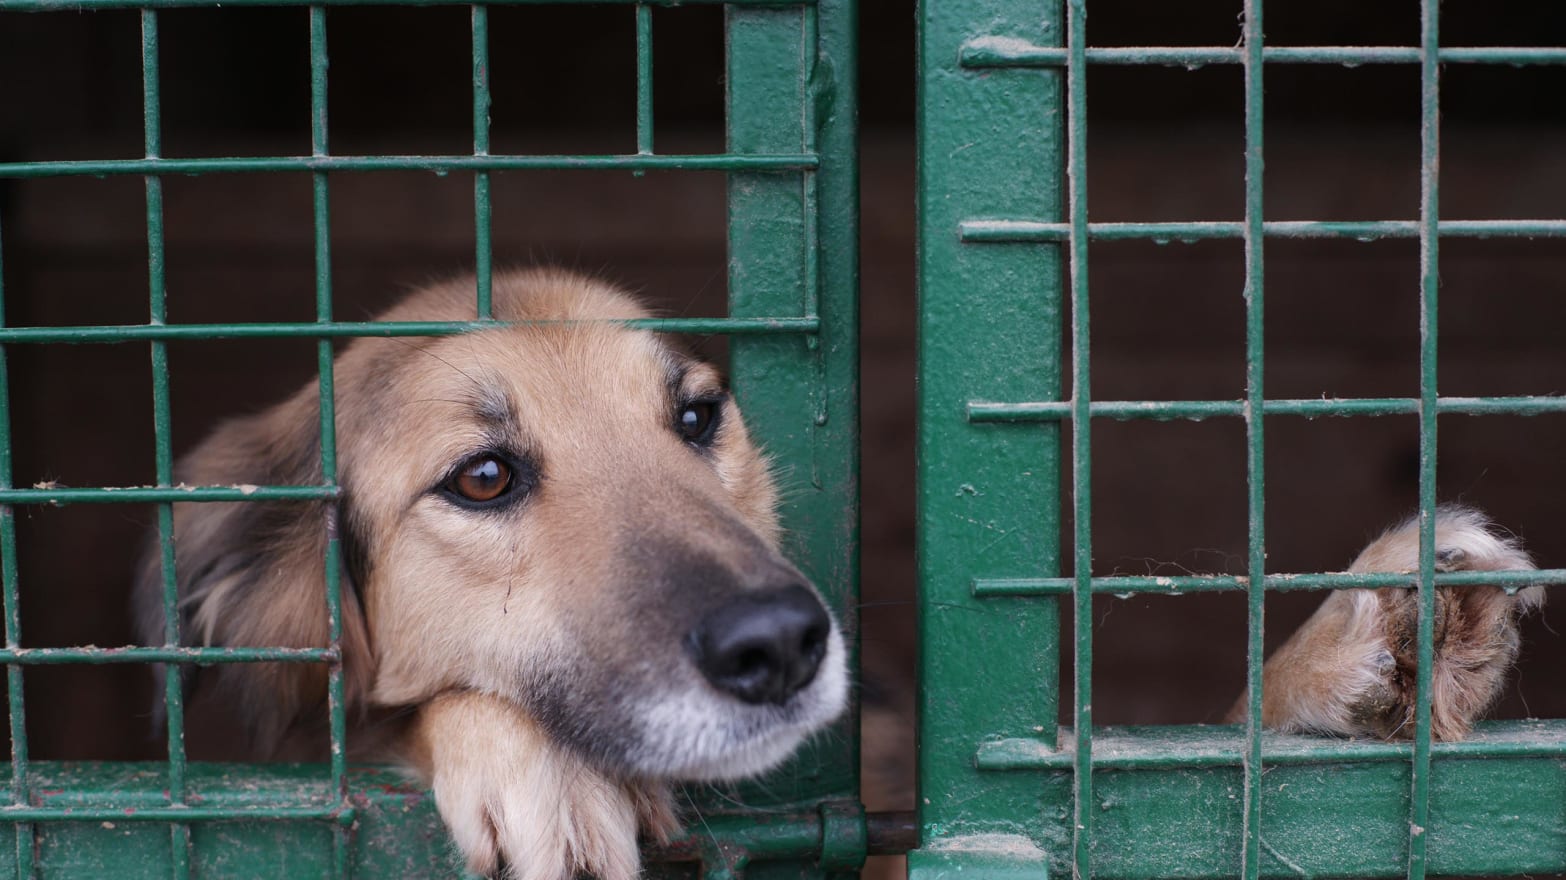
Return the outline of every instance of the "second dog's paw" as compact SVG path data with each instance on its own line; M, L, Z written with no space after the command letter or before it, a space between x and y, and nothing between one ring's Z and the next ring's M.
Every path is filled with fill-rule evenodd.
M506 701L475 694L450 694L422 707L419 722L419 761L430 780L439 811L471 871L508 880L568 880L585 873L601 880L631 880L639 874L638 828L657 840L668 837L677 827L666 787L655 784L628 783L611 779L555 745L527 717Z
M1419 598L1416 589L1380 589L1335 592L1268 662L1264 672L1263 722L1267 726L1286 731L1401 739L1413 736L1417 696ZM1432 681L1432 733L1437 740L1460 740L1500 693L1519 649L1518 618L1543 603L1543 587L1531 586L1511 594L1494 586L1459 586L1438 589L1435 602ZM1436 513L1436 567L1438 571L1534 569L1533 562L1515 539L1502 535L1476 510L1445 506ZM1353 573L1417 571L1419 540L1417 518L1391 529L1363 550L1350 569Z

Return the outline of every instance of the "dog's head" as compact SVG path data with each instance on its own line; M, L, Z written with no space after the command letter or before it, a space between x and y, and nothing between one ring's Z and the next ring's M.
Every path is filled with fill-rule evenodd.
M323 561L327 534L335 529L344 550L344 667L354 705L414 705L444 691L462 688L500 695L525 708L555 739L611 773L710 780L753 774L773 765L843 708L846 688L842 637L812 586L779 552L774 488L766 464L714 369L675 350L655 334L615 322L646 315L633 300L605 286L563 273L533 272L495 277L496 318L521 324L452 337L356 341L335 362L337 447L342 497L338 505L177 505L178 567L186 640L229 645L320 645L327 631ZM315 383L267 413L226 424L183 462L182 480L192 483L308 484L321 479ZM324 703L324 678L318 666L224 667L262 741L274 739ZM424 290L383 317L388 320L471 319L471 282ZM145 627L161 633L155 559L144 573Z

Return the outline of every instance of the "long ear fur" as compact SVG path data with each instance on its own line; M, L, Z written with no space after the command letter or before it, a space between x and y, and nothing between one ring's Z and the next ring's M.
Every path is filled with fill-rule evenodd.
M330 636L325 581L325 556L329 533L338 533L342 546L342 649L348 710L363 710L374 664L353 571L364 558L350 504L345 501L184 503L174 505L174 522L181 642L188 645L247 647L325 647ZM320 485L321 478L317 392L312 386L267 412L226 423L181 462L176 474L180 482L193 485ZM325 719L328 677L324 663L226 663L203 671L200 687L211 686L235 704L253 737L253 748L266 755L276 750L289 730ZM137 623L144 643L162 644L164 636L161 562L155 536L136 582ZM186 689L196 688L194 677L186 673Z

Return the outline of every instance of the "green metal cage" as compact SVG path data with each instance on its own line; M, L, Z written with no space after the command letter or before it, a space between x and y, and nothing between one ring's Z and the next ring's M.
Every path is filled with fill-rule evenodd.
M1566 397L1445 397L1437 392L1438 247L1444 238L1566 237L1566 220L1459 220L1440 217L1439 110L1442 65L1560 65L1566 48L1443 47L1437 0L1422 0L1419 46L1267 46L1263 39L1263 0L1246 1L1238 46L1098 48L1087 43L1087 0L925 0L921 5L919 126L921 731L919 774L922 848L910 855L910 876L924 880L965 875L1148 878L1493 875L1566 872L1566 721L1491 722L1461 743L1432 743L1429 704L1434 588L1444 584L1566 583L1566 571L1436 574L1433 557L1438 415L1566 413ZM1418 239L1420 300L1419 395L1386 399L1268 399L1263 392L1264 258L1268 241L1281 238ZM1244 247L1245 395L1238 400L1090 400L1090 241L1189 241L1237 238ZM1087 186L1087 79L1104 65L1241 66L1244 77L1245 217L1233 222L1090 222ZM1419 217L1376 222L1270 221L1263 212L1263 75L1278 65L1418 65L1421 121ZM1093 424L1099 419L1195 420L1222 417L1244 419L1249 522L1246 576L1102 577L1093 572ZM1417 416L1421 564L1417 575L1281 574L1267 570L1263 467L1269 418ZM1420 590L1418 725L1412 743L1347 742L1262 731L1263 600L1270 591L1414 585ZM1179 594L1233 590L1247 597L1248 720L1244 726L1097 728L1093 722L1093 595ZM1061 653L1075 657L1067 725L1059 725ZM1070 497L1071 546L1061 549L1062 496ZM1070 455L1069 487L1060 486L1065 451ZM1062 604L1074 612L1071 630L1062 631ZM1059 577L1068 552L1074 575Z
M635 20L635 153L595 155L505 155L490 150L491 95L489 4L442 4L471 10L472 151L458 155L334 155L329 148L328 37L332 3L215 3L186 0L0 0L0 12L77 16L103 10L140 10L144 152L140 157L2 163L0 179L124 175L144 180L149 304L145 323L108 326L0 326L0 573L3 577L11 768L0 814L15 834L0 860L0 877L446 877L461 873L431 799L389 769L349 767L345 759L338 543L333 537L323 560L332 630L329 643L309 648L185 647L179 628L171 523L174 502L336 499L333 374L334 339L358 336L422 336L459 333L491 326L492 174L543 168L566 176L584 168L646 173L722 172L728 183L728 316L644 321L658 331L730 335L731 383L753 429L791 479L785 513L791 556L851 622L857 593L857 220L855 10L851 0L739 0L725 3L727 144L721 151L699 154L658 153L654 144L652 7L662 2L620 3ZM257 662L325 664L329 674L330 765L208 765L186 761L183 695L176 676L167 677L168 761L154 764L31 762L22 670L38 664L206 664ZM163 186L166 175L307 175L313 186L315 317L313 323L173 323L166 309ZM287 156L164 158L160 141L160 17L165 10L219 6L297 6L300 40L308 39L310 153ZM173 341L282 337L315 339L319 374L321 486L191 487L174 485L168 346ZM398 170L472 176L476 321L450 324L347 322L334 315L330 207L334 175ZM18 578L16 516L31 505L155 504L168 624L161 647L24 647ZM23 377L7 374L5 353L18 345L136 344L150 349L156 457L156 485L79 488L14 486L10 391ZM865 857L865 817L857 805L857 733L850 716L736 805L706 804L703 828L655 857L673 874L819 876L856 869Z

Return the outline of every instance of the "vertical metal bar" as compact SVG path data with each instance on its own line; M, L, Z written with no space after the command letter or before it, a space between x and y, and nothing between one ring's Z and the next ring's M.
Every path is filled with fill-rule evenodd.
M150 324L158 325L166 322L165 251L161 179L155 175L144 176L146 208ZM167 488L173 484L170 385L166 342L152 341L151 350L156 485ZM155 9L141 10L144 120L144 154L149 159L161 155L158 18ZM182 669L174 665L165 676L165 701L167 721L168 802L183 805L187 796ZM172 503L158 504L157 513L165 644L172 647L180 644L177 585ZM190 877L190 828L184 823L172 823L171 828L171 875L179 880Z
M1248 504L1247 679L1246 747L1243 782L1243 842L1240 873L1244 880L1256 880L1260 871L1261 817L1262 737L1265 544L1264 370L1263 151L1263 0L1245 0L1244 13L1245 197L1246 403Z
M818 42L818 10L813 4L803 7L805 37L801 49L803 56L800 61L807 85L803 108L804 152L814 154L818 151L817 138L817 101L821 89L831 87L821 79L816 50ZM803 312L806 317L818 318L820 306L819 249L817 181L815 173L805 172L803 176L805 208L805 243L804 258L806 291ZM820 340L816 335L810 335L806 341L813 351L817 348Z
M341 802L347 801L346 758L346 720L340 646L342 624L339 541L337 534L337 507L330 501L324 571L329 622L328 646L336 655L328 664L328 686L331 783ZM310 24L312 152L316 157L328 155L327 79L328 59L325 10L322 6L310 6ZM317 322L327 323L332 320L332 297L328 179L325 172L312 173L316 277ZM333 352L332 340L324 338L317 343L322 477L325 486L337 486ZM343 877L347 874L348 851L347 828L340 824L334 826L334 877Z
M472 11L473 139L474 156L487 156L490 148L490 71L487 6L474 4ZM480 320L492 317L492 224L491 185L489 171L475 171L475 242L476 314Z
M30 802L28 744L26 730L22 666L7 663L8 718L11 747L11 804L24 807ZM11 650L20 647L19 586L14 506L0 503L0 595L3 599L5 645ZM13 471L9 393L8 351L0 344L0 488L13 488ZM15 823L15 861L18 879L33 877L34 829L32 823ZM3 261L0 261L0 327L5 325L4 310Z
M1420 286L1421 296L1419 451L1419 599L1416 722L1411 781L1408 878L1422 880L1426 873L1431 761L1431 711L1433 650L1436 480L1437 470L1437 416L1439 156L1439 0L1421 0L1421 123Z
M1068 246L997 247L964 242L957 229L972 217L1038 217L1048 221L1067 220L1066 95L1071 70L973 70L960 64L963 46L989 35L1046 47L1065 46L1069 25L1066 0L920 0L918 126L918 542L920 659L918 786L919 849L908 854L909 876L915 880L944 880L960 873L1039 878L1067 859L1056 844L1054 823L1075 820L1073 787L1038 773L981 771L974 756L984 739L1035 738L1043 748L1072 748L1061 734L1061 600L977 598L975 579L1048 577L1060 571L1063 422L994 430L967 417L972 399L1063 400ZM1008 663L989 663L975 645L1008 644Z
M1091 847L1093 822L1092 727L1092 546L1090 326L1089 255L1087 181L1086 0L1069 0L1067 7L1067 175L1070 230L1069 265L1071 292L1072 400L1072 483L1074 550L1074 652L1073 875L1081 880L1091 877Z
M639 155L651 155L654 150L653 87L653 52L651 22L651 8L643 3L637 3L635 9L636 55L636 108L637 150Z
M732 386L754 432L765 437L785 476L784 523L814 523L813 528L793 528L787 550L805 573L822 585L829 603L851 620L857 587L857 393L856 250L858 185L855 161L853 48L856 41L853 0L819 0L819 42L808 33L809 23L800 7L725 7L727 146L740 155L804 149L817 134L822 144L819 169L782 174L735 171L728 173L729 314L734 317L798 314L809 286L806 255L819 244L819 269L824 280L818 350L823 353L824 385L811 381L811 366L817 354L801 336L734 336L730 342ZM857 790L857 728L851 711L833 729L833 734L808 745L793 759L804 772L785 771L745 797L753 805ZM828 58L838 73L829 112L821 114L819 130L808 130L806 104L818 97L812 90L807 68ZM813 241L809 236L816 210L835 233L829 240ZM805 194L813 175L822 200L811 206Z

